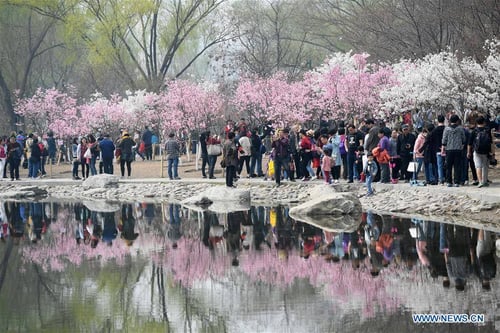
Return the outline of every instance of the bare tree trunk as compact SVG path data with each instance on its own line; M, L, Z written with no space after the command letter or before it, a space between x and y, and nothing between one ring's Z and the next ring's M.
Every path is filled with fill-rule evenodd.
M3 120L0 123L0 133L6 134L15 129L16 120L16 116L14 112L10 89L4 79L1 69L0 70L0 118Z

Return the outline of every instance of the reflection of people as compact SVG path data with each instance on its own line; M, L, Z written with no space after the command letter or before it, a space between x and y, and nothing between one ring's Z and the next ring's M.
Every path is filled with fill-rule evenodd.
M265 242L270 248L270 243L266 241L266 236L268 232L268 228L265 224L265 210L263 206L253 207L252 205L251 210L251 214L250 214L252 222L254 226L253 231L254 235L253 239L254 241L254 245L256 250L261 250L261 244Z
M87 239L90 239L90 242L91 248L96 248L102 236L102 228L100 224L98 223L97 218L97 212L91 211L90 212L89 216L85 225L87 233L88 233ZM87 244L87 242L84 243Z
M229 212L227 218L227 241L228 251L231 251L232 259L231 264L238 267L239 263L238 255L241 250L241 222L239 218L240 215L235 212Z
M209 210L205 209L203 212L203 218L204 224L202 236L202 243L210 249L214 249L214 245L219 242L223 240L223 228L219 225L219 221L217 215L213 212Z
M5 204L4 202L0 202L0 240L5 241L5 240L9 235L9 229L8 220L5 208Z
M84 230L83 226L82 215L83 205L80 203L76 203L73 208L74 210L76 224L75 229L75 236L76 242L79 246L84 239Z
M474 230L474 234L477 238L477 242L475 250L476 254L475 258L478 270L479 277L481 281L483 289L487 290L491 290L490 282L496 275L496 264L494 252L495 252L495 244L493 239L493 235L490 231L484 230Z
M25 208L23 204L15 202L9 202L7 208L7 216L10 223L10 234L13 238L14 244L19 244L24 235L24 231L26 223Z
M143 204L144 210L144 216L148 225L151 225L154 219L155 215L155 207L153 204L149 203L145 203Z
M167 235L172 242L172 248L176 249L178 240L182 237L181 225L180 210L180 205L176 204L169 204L169 223Z
M464 291L466 282L469 271L471 248L471 241L470 232L468 228L462 226L447 224L441 224L440 233L441 238L440 243L440 249L445 254L446 266L449 278L454 280L456 290Z
M133 209L132 204L122 204L121 209L121 237L129 247L132 245L134 240L140 235L135 232L135 219L133 215Z
M112 246L112 243L114 239L116 239L118 232L115 220L115 214L112 212L103 212L102 215L104 222L103 224L102 239L108 246Z
M30 205L30 211L29 213L30 217L29 221L30 227L30 240L34 243L41 239L42 230L43 226L43 217L42 204L38 202L31 202Z

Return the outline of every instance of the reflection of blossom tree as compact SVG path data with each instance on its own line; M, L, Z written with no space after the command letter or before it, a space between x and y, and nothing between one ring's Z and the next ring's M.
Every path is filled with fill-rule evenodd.
M60 209L54 223L50 224L43 240L35 245L24 246L22 250L24 263L28 262L40 265L44 271L63 271L68 263L79 265L85 260L99 259L102 261L114 260L119 264L124 262L125 258L130 252L127 246L122 242L115 242L112 246L108 246L104 243L99 243L96 248L92 249L89 245L78 244L75 238L74 231L77 223L81 223L72 219L68 213L68 209Z
M167 254L159 264L161 264L172 272L174 281L181 283L184 286L191 286L194 282L206 279L220 277L224 276L230 263L224 253L219 253L219 249L211 250L204 246L202 242L198 239L184 237L177 242L178 247Z
M398 283L397 279L393 280L386 277L373 279L367 269L353 269L350 263L333 264L325 261L321 256L312 256L306 261L296 253L292 253L286 260L280 259L278 252L271 250L250 253L247 257L241 260L241 268L253 282L262 282L284 288L292 286L297 279L306 279L316 288L325 290L337 304L344 306L355 303L362 303L363 315L367 317L375 315L377 310L383 310L388 311L396 309L400 304L400 298L392 295L391 288L392 283ZM376 304L381 305L384 309L377 309L372 306Z

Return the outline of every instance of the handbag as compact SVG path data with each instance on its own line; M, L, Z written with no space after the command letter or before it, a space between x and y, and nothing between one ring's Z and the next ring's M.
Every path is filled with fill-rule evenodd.
M222 159L220 162L221 169L222 168L226 168L226 163L225 159Z
M85 158L90 158L88 159L92 158L92 154L90 146L89 148L87 148L83 156Z
M145 152L146 149L144 141L142 141L139 146L139 153L141 153L141 154Z
M408 169L407 167L407 172L416 172L418 168L418 163L416 162L409 162Z
M208 155L214 156L218 156L222 155L222 146L219 144L210 144L212 145L207 145L207 151Z

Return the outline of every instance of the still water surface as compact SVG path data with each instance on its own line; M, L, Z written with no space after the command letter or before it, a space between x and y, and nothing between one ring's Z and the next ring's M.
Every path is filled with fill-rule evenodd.
M483 288L480 278L497 272L495 249L491 247L493 263L483 260L467 277L465 291L456 290L453 278L448 289L442 286L446 271L443 254L469 257L479 235L496 236L492 233L424 221L364 213L358 224L344 230L324 230L290 218L286 207L252 207L249 211L218 213L189 210L176 204L117 203L97 206L93 203L8 202L0 204L2 239L0 243L0 332L7 332L276 332L430 332L434 331L473 332L493 332L500 329L498 278L491 277L490 290ZM411 314L432 313L484 314L485 324L414 324ZM439 236L445 231L456 236L455 242Z

